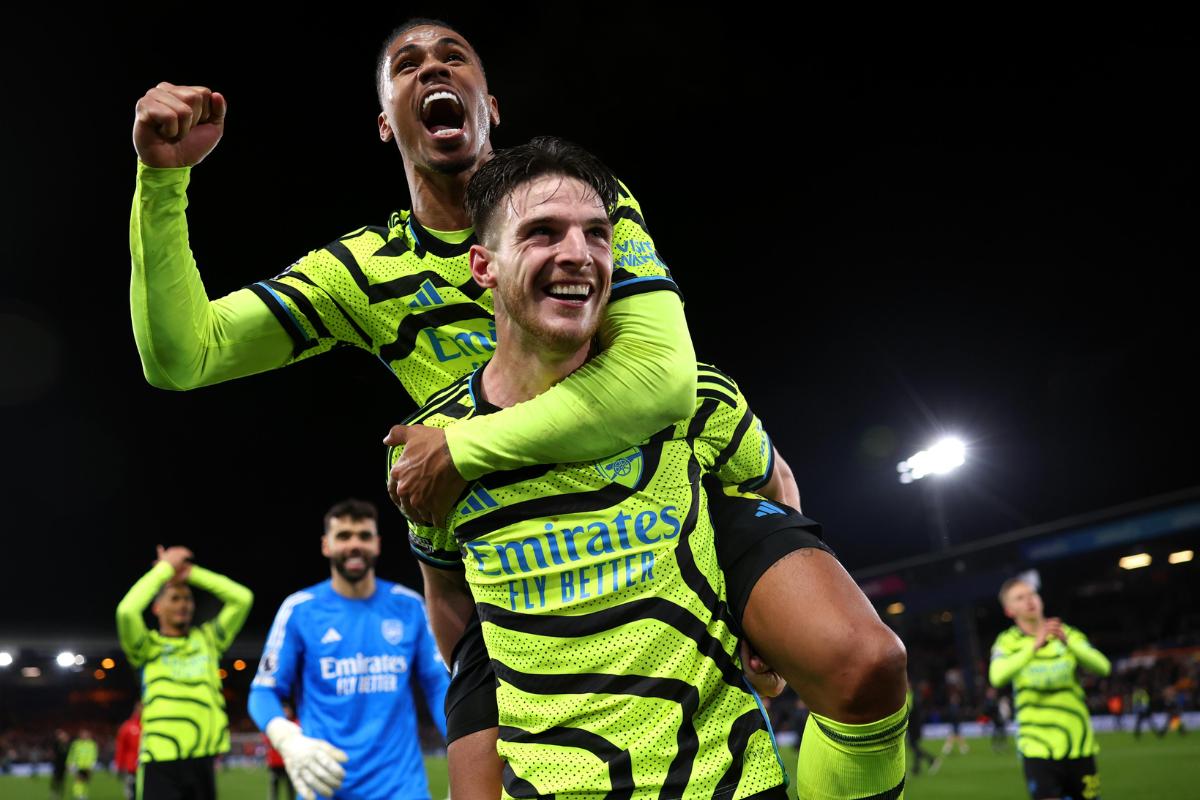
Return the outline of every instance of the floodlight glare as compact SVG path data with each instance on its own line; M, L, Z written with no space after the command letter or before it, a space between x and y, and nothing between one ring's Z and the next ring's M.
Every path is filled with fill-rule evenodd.
M0 652L0 667L7 667L12 665L13 661L13 657L11 653L4 651L6 652Z
M946 474L965 463L965 445L959 438L948 437L939 441L927 450L922 450L897 465L897 470L900 474L900 481L906 484L931 474Z
M1124 569L1129 570L1145 567L1151 564L1152 560L1151 556L1147 552L1124 557L1119 560L1119 566Z
M82 666L85 662L85 657L81 654L76 654L74 657L73 663L78 666Z
M65 651L58 654L56 661L59 666L64 668L72 666L75 664L75 654Z
M903 613L905 609L903 602L894 602L887 607L887 613L894 615L898 615Z
M1194 551L1190 550L1184 550L1171 553L1168 558L1168 563L1173 564L1184 563L1192 561L1194 557ZM0 659L2 659L4 654L0 654Z

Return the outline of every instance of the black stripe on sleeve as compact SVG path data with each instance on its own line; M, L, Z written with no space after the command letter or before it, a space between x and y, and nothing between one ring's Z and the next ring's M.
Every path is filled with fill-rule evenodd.
M306 275L296 271L294 271L289 275L323 292L344 320L359 337L368 351L374 347L370 336L357 324L349 313L334 296ZM297 290L285 284L279 284L284 288L303 297Z
M268 308L292 340L293 344L293 359L305 350L316 345L317 341L308 339L307 334L303 329L299 327L288 311L281 303L267 288L259 282L248 287Z
M287 296L296 304L298 312L306 319L313 328L318 338L334 338L325 325L320 314L307 296L294 287L274 279L262 282L278 293ZM299 273L289 273L289 276L296 277L307 283L316 286L306 277Z
M657 291L671 291L683 298L682 292L678 286L671 278L654 276L647 279L630 282L617 287L614 273L614 288L611 292L609 302L611 303L637 295Z
M736 397L738 393L737 387L728 376L713 368L703 364L698 364L697 374L698 380L716 384L727 390L728 393Z
M697 398L712 399L722 402L732 407L737 407L736 398L719 389L711 388L699 388L696 394Z
M650 233L647 225L644 219L637 210L630 206L623 205L617 207L612 216L611 221L614 227L623 219L627 219L631 221L635 224L649 237Z
M741 444L743 439L751 424L754 416L751 410L747 409L734 432L729 442L716 459L708 472L717 473L737 451Z

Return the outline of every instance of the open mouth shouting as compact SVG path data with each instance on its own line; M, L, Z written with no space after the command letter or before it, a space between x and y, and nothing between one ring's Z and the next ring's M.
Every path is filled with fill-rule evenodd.
M455 93L446 89L437 89L427 94L421 101L420 112L420 119L427 131L436 139L452 139L463 134L466 118L464 107L461 98Z

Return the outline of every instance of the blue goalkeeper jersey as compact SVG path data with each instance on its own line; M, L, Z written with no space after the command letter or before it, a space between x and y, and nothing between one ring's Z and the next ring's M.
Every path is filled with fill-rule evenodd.
M293 699L304 735L327 741L347 753L346 778L334 797L349 800L430 798L419 744L412 681L418 681L431 714L441 732L445 733L444 699L450 677L429 630L423 598L403 586L379 579L373 597L357 601L337 594L328 580L287 597L277 613L250 693L249 711L262 730L275 716L283 716L281 700Z

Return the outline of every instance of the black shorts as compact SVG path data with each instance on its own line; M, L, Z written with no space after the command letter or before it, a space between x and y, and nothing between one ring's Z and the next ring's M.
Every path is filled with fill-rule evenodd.
M149 762L142 765L141 788L139 800L216 800L214 757L208 757Z
M710 514L715 529L717 557L725 576L729 608L739 626L752 589L763 573L786 555L803 548L817 548L833 554L820 538L820 525L785 505L759 499L725 495L719 485L706 482ZM451 657L451 679L445 701L448 743L472 733L498 726L498 715L495 697L496 681L483 638L481 624L477 615L473 615Z
M807 548L819 549L834 555L832 550L821 540L821 525L786 505L753 497L726 494L718 481L706 477L704 485L709 501L709 511L714 529L717 559L725 577L727 602L739 627L752 590L763 574L773 565L792 552Z
M1028 789L1033 800L1047 800L1051 798L1063 798L1063 800L1100 800L1100 783L1095 758L1090 756L1083 758L1056 760L1052 759L1024 758L1024 771Z
M498 726L498 714L496 700L496 680L483 637L481 623L477 613L473 613L470 621L452 654L451 663L451 678L445 699L445 708L448 744L466 735Z

